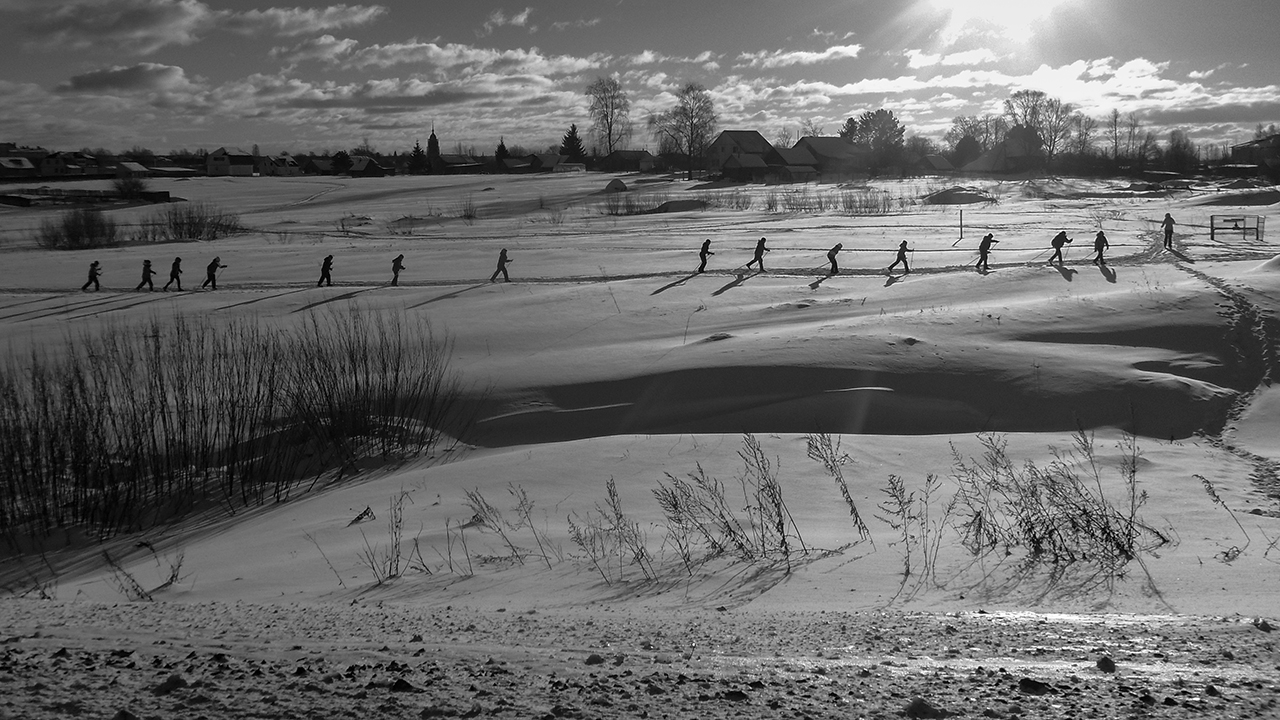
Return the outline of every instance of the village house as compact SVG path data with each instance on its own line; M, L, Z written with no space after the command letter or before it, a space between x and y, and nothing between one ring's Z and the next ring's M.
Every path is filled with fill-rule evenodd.
M615 150L599 161L599 169L608 172L652 172L658 165L657 159L646 150Z
M208 155L206 159L206 171L209 176L228 176L249 177L255 174L255 159L252 154L236 148L221 147Z
M286 154L278 156L265 156L257 158L257 171L260 176L280 176L291 177L303 175L302 166L292 157Z
M394 175L394 170L389 169L378 163L376 159L367 156L357 155L351 157L351 166L347 174L353 177L382 177L390 175Z
M805 150L815 161L815 168L823 181L829 182L841 179L848 179L869 173L871 162L871 150L853 145L842 137L833 137L805 136L798 141L792 148Z
M722 169L731 157L754 156L762 160L774 148L759 132L752 130L725 130L720 133L707 149L706 154L711 169ZM737 164L738 168L757 167L753 161L744 161Z
M1231 163L1239 165L1252 165L1273 174L1280 174L1280 133L1270 136L1231 146Z
M765 160L769 167L765 182L770 183L796 183L816 181L818 177L816 166L817 160L806 150L802 148L774 148L765 156Z
M28 158L13 156L0 156L0 178L33 178L38 176L38 169Z

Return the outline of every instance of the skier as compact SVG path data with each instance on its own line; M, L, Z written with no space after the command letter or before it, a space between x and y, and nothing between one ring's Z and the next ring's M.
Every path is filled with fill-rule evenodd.
M1061 265L1064 261L1063 254L1063 246L1068 243L1072 243L1073 239L1067 237L1065 231L1060 231L1051 241L1051 245L1055 251L1049 260L1049 264L1053 264L1055 257Z
M213 290L217 290L217 274L219 270L228 267L220 263L220 257L216 257L206 266L206 278L200 288L209 287Z
M87 291L90 285L93 285L95 291L100 290L99 278L101 273L99 261L94 260L90 265L88 273L88 280L82 287L82 291Z
M704 272L708 256L716 254L709 249L711 241L710 239L705 239L699 252L700 264L697 272L700 273Z
M154 287L151 278L156 273L152 268L150 260L144 260L142 272L142 280L135 289L135 291L141 291L144 285L148 287L148 291L154 291Z
M489 282L495 282L500 273L503 277L505 282L510 282L508 272L506 267L511 261L508 255L508 250L504 247L500 252L497 263L497 268L492 275Z
M992 233L988 233L981 240L978 248L980 256L977 264L977 268L984 272L989 271L988 263L988 259L992 244L996 244L1000 241L995 240Z
M1091 263L1097 265L1105 265L1104 252L1110 245L1103 231L1100 230L1095 237L1094 248L1097 257Z
M771 251L765 247L766 238L762 237L758 242L755 249L753 259L746 264L746 268L750 268L754 264L759 263L759 272L765 272L764 261L764 253Z
M405 255L401 254L394 258L392 265L393 278L391 282L391 286L397 286L399 273L404 269L403 260Z
M322 262L320 278L317 283L317 287L324 285L332 286L331 273L333 261L333 255L327 255Z
M843 247L842 243L838 243L828 251L827 256L830 263L829 275L834 275L839 273L839 269L837 261L837 255Z
M1166 213L1162 222L1162 226L1164 233L1164 248L1172 250L1173 237L1175 222L1170 213Z
M180 257L175 257L175 258L171 266L169 280L162 289L163 291L167 291L170 285L176 282L178 291L182 291L180 276L182 274Z
M907 259L907 253L911 251L908 247L907 241L903 240L900 244L897 251L897 257L893 264L889 265L888 272L892 273L893 269L900 263L904 266L904 274L910 272L910 268Z

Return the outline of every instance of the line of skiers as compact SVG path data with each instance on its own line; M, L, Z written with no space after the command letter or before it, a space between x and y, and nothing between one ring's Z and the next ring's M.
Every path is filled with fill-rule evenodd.
M979 257L975 267L984 272L989 270L989 257L993 245L999 243L989 232L983 237L978 246ZM1050 265L1064 262L1063 248L1074 241L1061 230L1050 242L1053 253L1048 261ZM908 256L913 251L905 240L898 245L894 262L886 270L890 275L898 265L902 265L905 274L911 271ZM1094 240L1094 257L1091 264L1106 265L1105 252L1110 246L1104 231L1098 231ZM766 272L764 255L772 250L766 246L767 238L761 237L757 243L752 258L744 267L758 266L760 272ZM215 257L206 267L206 278L201 288L209 287L216 291L218 272L228 266L221 263L220 257ZM507 267L512 261L505 247L499 253L496 269L488 281L494 283L500 274L505 282L511 282ZM333 255L328 255L322 260L317 286L332 286ZM169 280L161 289L166 292L174 283L181 292L182 258L175 257L171 266ZM81 289L86 292L91 287L100 291L101 264L94 260L89 266L88 279ZM152 278L156 273L150 260L144 260L141 281L134 290L141 291L144 287L151 291L155 290ZM1164 247L1171 250L1173 231L1176 222L1167 212L1161 224L1164 234ZM837 257L843 248L843 243L837 243L826 254L830 265L828 275L835 275L840 273ZM716 253L710 250L711 240L706 238L700 247L698 273L705 272L708 258ZM393 259L391 286L397 286L400 272L404 270L404 255L400 254Z

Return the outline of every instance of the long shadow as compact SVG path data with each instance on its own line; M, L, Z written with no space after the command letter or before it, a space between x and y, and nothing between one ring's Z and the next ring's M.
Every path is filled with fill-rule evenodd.
M834 276L828 274L819 277L813 282L808 285L809 289L817 289L828 279Z
M306 291L311 288L307 287L299 289L253 299L216 308L215 311L225 310L281 297L288 295Z
M4 306L2 309L7 310L32 304L42 302L59 297L59 295L47 295L45 296ZM2 316L0 319L2 319L9 316ZM24 313L30 311L23 311Z
M1100 263L1098 267L1102 274L1109 283L1115 284L1117 281L1117 273L1105 263Z
M889 275L886 280L884 287L890 287L895 284L901 281L906 275L897 276L893 275Z
M712 293L712 296L718 296L733 288L738 286L744 283L748 276L746 273L740 273L736 275L736 279L717 290Z
M465 292L481 288L486 286L490 283L481 283L475 285L429 299L417 304L406 307L406 310L416 308L439 301L455 298Z
M147 297L139 301L98 310L94 312L83 313L65 318L68 320L74 320L84 318L93 317L111 312L137 307L146 304L172 299L174 296L166 294L161 294L156 297Z
M22 322L66 315L85 309L105 306L112 303L127 301L136 297L130 293L121 292L107 295L96 295L90 300L80 301L55 308L38 308L21 313L7 316L3 319L27 316L18 322Z
M1078 273L1078 271L1072 268L1068 268L1061 264L1052 265L1062 276L1067 282L1072 282L1074 275Z
M1176 249L1170 248L1166 248L1166 250L1182 261L1193 264L1196 262L1193 259L1181 252Z
M674 287L682 285L692 278L696 277L699 273L695 272L687 276L670 283L652 292L651 296L659 294Z
M294 314L310 310L325 304L349 299L357 295L370 290L374 288L363 288L346 293L321 300L307 305L293 311Z

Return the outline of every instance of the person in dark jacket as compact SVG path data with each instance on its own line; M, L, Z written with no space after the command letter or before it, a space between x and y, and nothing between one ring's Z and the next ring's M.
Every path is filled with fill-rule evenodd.
M500 273L503 277L505 282L509 282L509 275L507 270L507 266L511 261L508 255L508 250L504 247L500 252L497 263L497 267L488 282L495 282Z
M180 257L175 257L171 267L169 280L161 290L167 291L171 285L176 282L178 291L182 291L180 276L182 274Z
M1173 238L1175 222L1170 213L1166 213L1161 224L1164 232L1164 247L1167 249L1173 249Z
M324 285L332 286L331 273L333 261L333 255L327 255L322 262L320 278L317 283L317 287Z
M764 259L764 253L771 251L765 246L766 242L766 238L762 237L758 242L755 249L753 259L746 264L746 268L750 268L754 264L758 263L760 272L765 272Z
M89 267L87 282L82 287L82 291L87 291L91 284L96 292L100 289L99 278L101 274L100 263L97 261L92 261Z
M910 252L907 241L903 240L900 244L897 251L897 256L893 264L889 265L888 272L892 273L893 269L900 263L904 266L904 273L908 273L911 271L907 260L907 253Z
M398 277L400 273L404 268L403 261L405 255L401 254L393 259L392 267L393 277L391 283L392 286L398 286Z
M981 240L979 246L979 259L977 263L977 268L985 272L989 269L988 264L988 260L992 245L1000 242L994 239L993 234L988 233Z
M827 256L830 263L829 275L834 275L839 273L839 269L837 261L837 255L841 250L843 246L842 243L838 243L828 251Z
M708 257L708 256L716 254L710 250L711 239L705 239L699 252L700 264L697 271L699 273L704 272Z
M217 275L219 270L228 267L220 263L220 257L216 257L206 266L206 279L202 284L201 288L209 287L213 290L217 290Z
M1100 230L1096 235L1094 243L1094 248L1096 255L1091 264L1100 265L1105 264L1104 254L1105 250L1110 246L1104 232Z
M154 291L154 286L151 277L157 273L152 268L151 260L144 260L142 272L142 280L135 289L135 291L140 291L146 285L149 291Z
M1068 238L1065 231L1060 231L1051 241L1051 246L1054 250L1054 254L1049 258L1049 264L1053 264L1055 259L1061 264L1064 262L1063 251L1064 245L1074 242L1072 238Z

